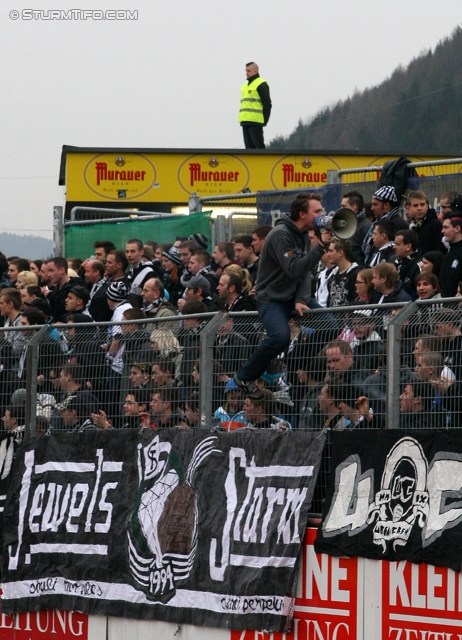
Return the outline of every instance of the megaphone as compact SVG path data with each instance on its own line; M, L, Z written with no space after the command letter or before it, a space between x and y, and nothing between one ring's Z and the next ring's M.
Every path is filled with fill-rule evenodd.
M328 230L341 239L348 239L353 236L357 228L357 219L355 213L349 208L342 207L334 213L318 216L314 220L314 228L320 230L318 231Z

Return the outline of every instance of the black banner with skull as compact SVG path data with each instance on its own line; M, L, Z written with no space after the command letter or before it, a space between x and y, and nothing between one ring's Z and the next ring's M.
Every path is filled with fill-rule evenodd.
M40 437L20 446L5 510L4 545L2 576L2 610L6 613L42 609L70 609L90 613L242 629L255 627L282 631L291 619L297 562L325 438L318 434L240 429L230 433L213 433L201 430L163 429L136 431L89 432Z
M314 547L317 552L338 556L360 556L372 559L401 560L449 567L456 571L461 571L462 551L462 433L455 431L404 432L400 430L332 432L332 464L322 521Z

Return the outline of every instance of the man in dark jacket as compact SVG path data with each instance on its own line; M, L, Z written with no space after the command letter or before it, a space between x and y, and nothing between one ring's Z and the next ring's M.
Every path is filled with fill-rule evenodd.
M460 328L460 311L455 309L445 308L439 308L432 313L429 319L434 330L434 334L439 340L439 347L445 359L445 365L451 369L459 383L462 381L462 332Z
M441 232L442 226L437 217L434 209L430 209L428 199L423 191L415 190L417 191L411 191L408 197L409 209L409 214L414 221L410 226L418 235L420 248L423 253L434 250L441 250Z
M422 270L422 255L419 249L419 238L414 230L411 229L407 230L400 230L396 235L394 249L396 257L394 264L397 270L404 289L413 299L417 299L415 280Z
M373 374L375 370L379 369L383 352L383 342L379 335L375 329L375 318L370 309L364 309L353 312L351 319L351 327L354 333L354 340L351 345L354 359L352 368L355 374L353 378L356 384L360 381L361 385L367 377Z
M399 280L399 276L396 268L393 264L382 262L375 266L373 269L372 283L374 287L374 291L372 295L371 304L382 304L398 302L407 302L411 301L410 295L405 292L401 281Z
M96 322L110 321L112 317L112 312L109 308L106 295L109 282L105 275L105 265L99 260L87 260L85 268L85 279L91 287L89 294L89 300L86 306L86 310Z
M242 311L255 311L257 308L253 299L249 295L242 292L242 280L237 274L229 273L224 273L221 277L217 288L218 294L220 298L226 306L227 311L231 311L235 312Z
M399 214L398 205L398 201L395 189L391 186L382 186L373 194L371 208L376 221L383 221L387 220L393 223L395 234L398 230L408 228L408 224ZM372 240L372 235L376 222L374 222L371 226L364 240L362 248L365 256L365 264L369 263L371 254L374 248Z
M290 343L290 329L288 321L289 316L294 309L301 317L309 307L311 292L311 271L319 261L331 240L331 233L324 230L319 244L311 250L308 230L313 229L315 218L322 214L321 196L317 193L309 192L297 196L291 204L289 215L283 215L276 223L275 227L268 235L261 252L256 291L257 309L268 336L235 375L235 383L250 397L261 398L261 391L255 382L265 371L271 360L288 347Z
M80 278L71 278L68 274L68 270L67 259L60 257L55 257L48 261L49 284L52 286L51 290L43 292L51 306L51 313L54 322L66 322L67 314L65 303L68 294L73 284L78 284L85 286L83 282Z
M381 220L375 223L372 235L372 240L374 249L365 264L366 268L372 268L377 264L381 262L394 262L395 258L394 242L395 234L395 229L393 224L391 221Z
M462 214L458 213L447 213L444 217L442 232L444 238L449 244L449 251L444 257L442 263L439 278L439 282L443 297L454 297L457 292L458 282L462 280Z
M185 291L182 298L188 302L192 302L196 301L203 302L207 307L209 311L213 312L220 311L223 306L217 294L211 292L210 281L206 278L202 276L193 276L185 283Z
M355 233L350 239L352 247L351 256L351 261L357 263L360 267L364 267L364 255L362 249L362 245L371 225L371 223L367 217L364 210L364 200L362 195L356 191L352 191L345 194L342 199L341 204L342 207L351 209L355 213L357 220L357 227Z
M400 397L400 428L407 429L440 429L446 427L444 412L432 410L432 402L435 394L435 390L429 382L421 381L417 379L412 379L405 385Z

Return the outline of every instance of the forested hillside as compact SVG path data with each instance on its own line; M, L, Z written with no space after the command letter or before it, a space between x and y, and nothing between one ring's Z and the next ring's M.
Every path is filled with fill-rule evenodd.
M32 259L43 259L53 256L53 242L42 237L30 235L22 235L4 232L0 234L0 249L7 257L16 256Z
M310 120L304 123L300 121L293 133L286 137L280 136L271 141L269 146L274 149L296 149L381 151L446 154L462 154L462 28L458 27L450 37L440 42L435 48L413 60L406 68L398 67L390 77L378 86L359 92L330 108L323 109Z

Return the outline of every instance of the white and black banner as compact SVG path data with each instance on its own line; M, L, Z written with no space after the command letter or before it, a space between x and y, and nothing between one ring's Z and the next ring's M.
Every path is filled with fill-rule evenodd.
M5 506L12 473L16 443L14 436L8 435L6 436L0 437L0 539L3 526L3 519Z
M323 516L315 544L316 552L338 556L360 556L372 559L401 560L447 567L460 572L462 560L462 433L455 431L404 432L400 430L332 432L332 464Z
M92 614L120 616L241 629L252 628L283 630L291 617L297 560L306 528L306 521L325 438L311 433L244 430L224 434L180 429L150 430L134 431L91 432L43 436L20 446L5 510L2 579L2 611L8 613L46 608L77 610Z

